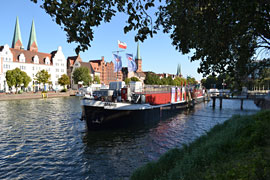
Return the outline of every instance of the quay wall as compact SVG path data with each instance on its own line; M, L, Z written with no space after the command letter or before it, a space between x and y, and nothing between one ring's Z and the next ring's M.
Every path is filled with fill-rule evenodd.
M27 93L18 94L14 94L0 93L0 101L7 100L14 100L31 99L39 99L43 98L42 93L40 92L35 93L31 92L27 92ZM47 98L64 97L73 96L75 95L75 91L73 90L69 90L71 91L63 92L57 92L51 91L53 92L47 92L46 94Z

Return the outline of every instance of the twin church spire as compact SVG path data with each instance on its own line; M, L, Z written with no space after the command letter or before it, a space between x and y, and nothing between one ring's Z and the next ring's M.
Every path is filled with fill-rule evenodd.
M14 34L12 44L12 48L18 49L22 49L23 48L21 35L19 21L18 16L16 19Z
M16 20L14 34L12 44L12 48L17 49L24 49L22 42L21 34L20 29L19 20L17 16ZM32 26L31 28L29 40L27 48L27 50L32 51L38 52L38 47L37 42L35 28L34 19L32 22Z

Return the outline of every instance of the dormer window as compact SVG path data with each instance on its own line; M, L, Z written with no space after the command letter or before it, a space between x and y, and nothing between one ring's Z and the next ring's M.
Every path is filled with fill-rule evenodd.
M25 61L25 56L22 52L19 56L19 62L20 62L24 63Z
M33 61L35 64L39 64L39 59L37 55L35 55L33 59Z
M50 65L50 61L48 57L47 56L44 60L44 61L46 65Z

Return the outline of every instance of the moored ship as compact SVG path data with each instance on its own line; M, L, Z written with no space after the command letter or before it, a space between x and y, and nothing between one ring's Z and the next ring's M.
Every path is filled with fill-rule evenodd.
M93 92L92 97L83 98L81 99L82 113L82 118L86 121L88 129L98 128L124 123L128 123L134 121L147 120L156 116L162 116L162 112L167 111L176 111L183 108L192 107L197 103L203 101L205 97L204 90L200 88L195 88L195 86L179 86L181 87L173 86L151 85L145 85L143 86L141 82L131 82L129 86L125 86L125 82L110 82L109 89L106 89Z

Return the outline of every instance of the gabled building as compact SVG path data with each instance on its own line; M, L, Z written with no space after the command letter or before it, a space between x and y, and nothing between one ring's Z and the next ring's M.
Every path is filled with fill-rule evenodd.
M67 73L70 79L70 85L72 89L78 89L78 84L76 84L73 80L73 74L76 68L82 67L86 67L89 71L90 75L92 78L93 80L94 76L94 72L92 67L90 63L88 62L83 62L80 56L81 55L76 55L78 56L71 56L67 58Z
M42 85L38 84L35 78L36 73L41 70L47 70L51 76L51 82L50 89L61 89L62 87L58 84L58 80L62 75L67 73L66 64L66 60L61 47L58 47L58 49L50 53L44 53L38 51L38 47L34 21L32 23L28 45L26 51L24 48L21 36L19 20L17 16L13 38L12 45L10 48L9 45L0 46L0 90L9 91L5 77L8 70L12 70L16 68L20 68L21 70L26 72L31 78L32 82L29 83L28 87L24 87L29 91L35 91L40 89Z
M79 67L86 67L89 69L90 75L92 78L93 80L95 76L98 76L101 84L105 84L107 85L111 82L116 80L120 81L123 79L123 75L122 72L117 72L119 73L114 72L114 66L113 62L105 62L104 58L102 55L101 59L95 60L91 60L88 62L83 62L80 56L79 55L77 56L71 56L67 58L67 73L71 81L71 86L73 89L77 89L78 87L77 83L76 85L72 78L72 75L75 69ZM117 76L118 74L118 78Z
M99 76L100 80L101 83L104 84L108 85L110 82L115 81L122 81L123 79L123 75L121 71L117 73L115 72L114 71L114 64L111 60L111 62L105 62L104 58L102 55L101 59L97 60L91 60L89 61L91 65L94 72L92 73L95 75Z

